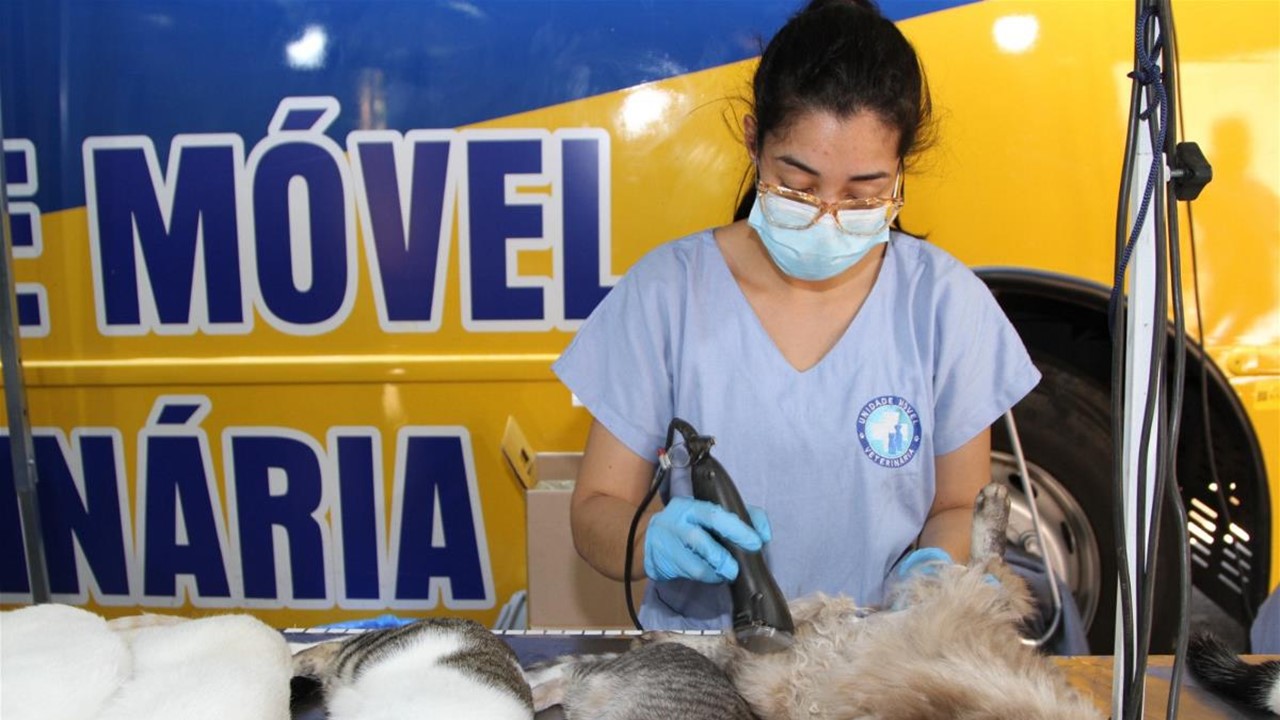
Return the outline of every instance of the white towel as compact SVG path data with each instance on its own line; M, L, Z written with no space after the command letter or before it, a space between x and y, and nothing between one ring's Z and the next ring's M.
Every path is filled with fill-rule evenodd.
M0 716L7 720L94 720L110 698L132 674L132 659L126 642L110 629L103 618L79 608L54 604L43 604L0 613Z
M221 615L186 621L158 620L153 625L122 628L121 633L127 636L134 660L134 674L105 707L96 720L159 720L178 717L184 720L288 720L290 681L292 674L291 654L282 634L248 615Z
M6 720L252 720L289 720L289 698L292 663L290 649L282 634L249 615L226 614L191 620L174 616L144 615L107 621L91 613L68 606L49 604L0 613L3 659L0 671L0 715Z

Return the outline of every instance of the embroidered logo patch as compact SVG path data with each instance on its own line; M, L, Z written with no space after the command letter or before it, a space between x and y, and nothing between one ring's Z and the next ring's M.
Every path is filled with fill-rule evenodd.
M882 467L891 468L902 467L912 460L919 448L922 436L920 420L917 412L911 404L901 397L888 395L878 397L867 403L859 413L857 421L857 435L865 456Z

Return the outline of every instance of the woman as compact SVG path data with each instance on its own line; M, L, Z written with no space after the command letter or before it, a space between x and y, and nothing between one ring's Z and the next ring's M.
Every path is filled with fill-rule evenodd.
M928 93L918 59L901 32L868 2L815 0L782 28L764 51L753 83L754 107L743 123L745 146L756 170L756 192L744 200L747 218L657 247L633 267L585 323L553 369L594 415L572 504L572 528L578 552L600 572L621 579L629 524L648 487L671 418L679 417L716 439L714 452L753 509L753 528L709 503L691 500L687 472L674 471L664 507L647 507L634 560L650 579L639 617L646 628L721 628L729 625L730 600L725 585L738 571L721 541L756 550L767 542L766 557L780 587L789 599L818 591L847 594L862 604L878 604L891 569L914 547L920 548L897 567L900 573L967 558L974 498L989 479L990 425L1040 380L1020 340L980 279L938 247L890 228L902 203L903 166L919 149L930 120Z

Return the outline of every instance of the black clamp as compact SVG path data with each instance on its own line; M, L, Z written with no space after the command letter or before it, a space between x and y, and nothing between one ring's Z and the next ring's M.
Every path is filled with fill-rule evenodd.
M1212 179L1213 174L1211 166L1196 142L1181 142L1176 145L1175 150L1174 167L1171 174L1175 197L1182 201L1195 200L1203 189Z

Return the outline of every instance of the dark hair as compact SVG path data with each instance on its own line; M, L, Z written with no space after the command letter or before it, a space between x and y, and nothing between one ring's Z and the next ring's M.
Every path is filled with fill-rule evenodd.
M905 159L926 147L931 141L932 114L927 81L915 50L894 23L883 16L871 0L813 0L778 31L764 49L753 80L754 113L757 129L754 146L758 153L768 135L786 131L790 123L807 111L826 111L844 119L863 111L873 112L881 121L899 132L898 156ZM745 218L754 200L754 183L750 182L735 219Z

